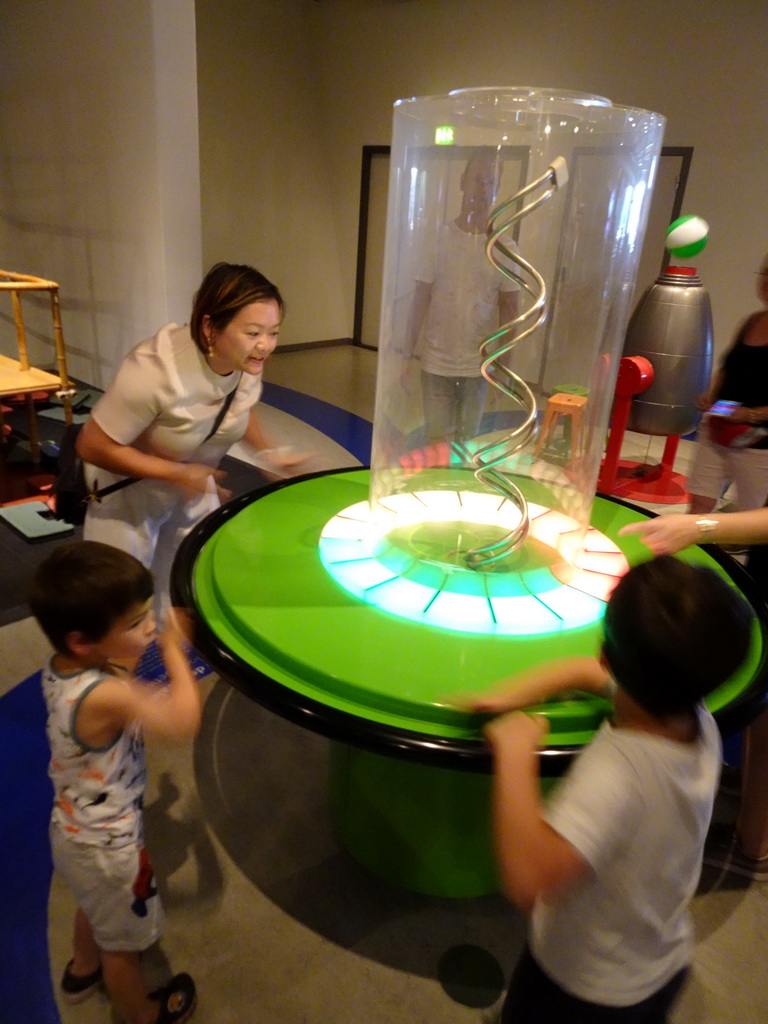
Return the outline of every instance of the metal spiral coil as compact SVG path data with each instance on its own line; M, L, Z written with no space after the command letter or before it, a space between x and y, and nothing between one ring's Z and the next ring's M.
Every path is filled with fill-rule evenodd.
M491 487L517 507L522 515L519 524L500 539L471 549L465 554L465 562L470 568L479 569L495 563L522 545L529 530L528 503L518 487L496 467L525 447L536 433L537 402L527 383L502 363L502 358L542 325L547 317L547 289L543 276L526 260L503 244L501 238L516 223L539 207L568 182L567 163L563 157L557 157L542 175L493 209L488 220L486 255L495 268L507 278L516 282L533 300L527 309L484 339L478 350L483 360L481 371L488 382L518 404L526 414L522 423L499 440L484 446L471 454L477 480ZM509 210L531 193L543 189L537 197L510 214Z

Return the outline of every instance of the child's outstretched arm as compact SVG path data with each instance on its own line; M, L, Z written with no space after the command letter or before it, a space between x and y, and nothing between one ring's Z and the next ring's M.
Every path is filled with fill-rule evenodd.
M493 821L496 855L503 891L524 913L530 912L537 899L555 896L587 875L591 869L587 861L543 818L537 749L547 730L546 720L516 712L493 720L485 729L494 757Z
M586 656L574 656L556 660L521 672L496 683L487 693L457 701L461 706L473 711L498 714L504 712L524 708L543 703L570 690L580 690L603 696L610 694L610 677L598 658Z
M191 669L184 650L185 637L181 627L180 613L170 608L157 639L168 675L168 685L158 686L129 679L109 678L94 688L82 701L77 716L77 733L89 745L96 747L108 745L119 732L131 723L139 723L145 731L166 739L181 739L193 737L199 729L202 705L198 684Z

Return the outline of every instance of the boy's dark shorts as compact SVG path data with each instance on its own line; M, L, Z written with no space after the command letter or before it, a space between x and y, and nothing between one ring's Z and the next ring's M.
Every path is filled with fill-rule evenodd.
M608 1006L588 1002L570 994L561 988L542 971L526 946L514 970L502 1011L501 1024L609 1024L666 1024L668 1012L682 988L688 975L688 968L682 969L656 993L639 1003L623 1007Z

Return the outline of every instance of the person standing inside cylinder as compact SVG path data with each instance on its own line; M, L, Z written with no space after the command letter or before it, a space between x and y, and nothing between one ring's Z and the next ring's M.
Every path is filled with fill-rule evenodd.
M406 331L403 373L406 377L422 332L421 385L424 419L424 439L427 444L456 441L466 444L479 434L488 385L481 373L480 341L519 314L519 286L499 272L486 257L486 227L500 181L499 153L492 146L473 149L460 179L461 209L454 219L441 227L421 254ZM505 241L508 250L516 250L515 242Z
M220 484L225 473L217 467L229 448L243 438L259 451L271 449L253 408L261 396L263 365L276 346L285 306L277 287L251 266L216 263L206 275L194 299L189 325L167 324L128 353L103 397L98 401L78 438L77 451L85 463L87 484L95 491L133 477L131 483L88 505L84 526L84 539L102 541L129 552L153 572L162 605L166 599L172 561L181 540L201 519L231 495ZM275 470L285 469L292 458L274 454Z
M692 471L688 480L688 488L691 498L690 513L701 515L713 511L729 482L735 482L738 510L746 510L763 506L768 496L768 254L764 259L757 276L757 294L764 308L751 314L738 330L734 341L711 382L708 392L699 398L697 406L707 414L702 421ZM735 403L732 408L719 406L721 402Z

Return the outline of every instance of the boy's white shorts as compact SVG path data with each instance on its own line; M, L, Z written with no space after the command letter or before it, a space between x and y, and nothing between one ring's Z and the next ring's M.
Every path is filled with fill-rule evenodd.
M96 943L102 950L118 952L140 952L152 945L162 934L164 915L153 872L145 848L136 844L113 848L79 843L68 837L58 827L51 827L50 834L54 866L68 884L91 926Z

